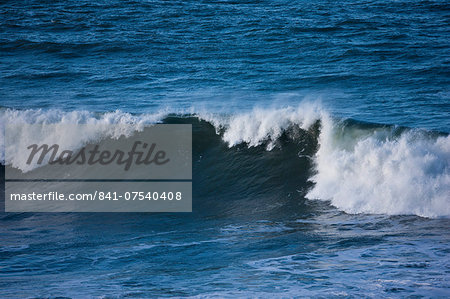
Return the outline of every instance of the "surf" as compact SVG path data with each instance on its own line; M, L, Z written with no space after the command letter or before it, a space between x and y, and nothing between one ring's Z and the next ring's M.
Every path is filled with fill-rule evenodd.
M282 197L295 195L300 201L319 201L328 203L346 213L359 214L415 215L434 218L450 216L450 136L445 133L401 127L395 125L363 123L350 119L340 119L331 115L317 103L307 102L294 106L255 108L246 112L221 114L203 110L184 113L166 111L144 114L132 114L120 111L97 113L85 111L26 110L0 109L1 125L29 123L58 124L49 131L43 131L41 136L19 135L15 144L2 145L2 163L26 171L32 171L34 167L18 165L14 159L5 160L5 151L12 151L20 144L24 144L32 138L52 138L65 148L74 150L103 139L112 139L133 134L157 123L190 123L193 129L193 157L194 187L197 183L196 193L199 198L217 203L216 199L227 200L247 200L251 198L270 198L274 203L283 202ZM80 132L64 132L64 125L71 123L99 124L95 130ZM117 124L113 128L101 124Z

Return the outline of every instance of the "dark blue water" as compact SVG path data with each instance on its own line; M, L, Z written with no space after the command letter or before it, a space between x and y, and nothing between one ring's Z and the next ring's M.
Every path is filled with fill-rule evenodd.
M104 121L112 123L187 122L194 125L193 214L94 214L0 213L0 297L151 297L155 296L258 297L324 296L329 297L450 297L450 209L450 50L450 7L447 1L275 1L1 1L0 8L0 117L2 124L14 121L45 123ZM320 122L306 126L309 117ZM291 133L300 125L300 136Z

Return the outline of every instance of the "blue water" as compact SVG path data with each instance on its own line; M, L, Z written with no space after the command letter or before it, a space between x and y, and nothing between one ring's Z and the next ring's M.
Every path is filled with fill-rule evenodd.
M369 175L360 168L364 155L355 154L331 167L356 173L354 179L392 170L398 181L389 177L362 182L357 192L344 183L347 177L324 177L322 164L299 154L305 151L312 156L324 139L314 135L309 142L295 140L267 152L259 138L214 136L213 121L194 123L194 197L192 214L25 214L0 213L0 297L151 297L155 296L284 297L300 296L353 297L450 297L450 224L447 212L450 205L450 50L450 5L445 1L249 1L4 1L0 3L0 115L3 121L53 122L105 117L110 112L130 114L137 119L158 112L178 114L176 123L195 113L230 117L247 113L248 119L225 125L225 131L233 132L253 121L289 131L275 122L306 101L317 104L337 121L347 119L346 135L356 139L360 131L395 130L419 131L429 137L397 137L410 145L406 149L372 135L370 155L379 158ZM316 195L327 194L324 181L337 198L308 198L307 193L317 183ZM399 211L383 206L389 196L398 201ZM228 148L224 142L238 144L238 150ZM433 164L420 160L427 155ZM359 148L369 148L362 140ZM318 172L323 176L310 180ZM253 141L261 148L250 147Z
M223 108L225 101L227 108L238 110L273 101L296 102L306 96L321 98L337 111L362 120L422 127L450 131L449 58L450 10L447 1L253 1L62 1L55 2L31 1L8 1L1 4L1 26L0 95L3 106L18 108L40 108L85 109L103 111L120 109L133 112L149 111L163 107L177 108L204 105Z

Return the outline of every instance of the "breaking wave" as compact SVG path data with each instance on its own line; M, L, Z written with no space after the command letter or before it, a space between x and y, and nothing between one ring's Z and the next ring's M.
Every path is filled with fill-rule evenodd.
M328 201L337 208L348 213L367 213L397 215L402 214L412 214L427 217L450 216L450 138L447 134L387 125L368 124L350 120L336 119L315 103L303 103L296 107L289 106L280 108L256 108L251 111L232 114L220 114L203 111L195 111L191 113L172 113L165 111L152 114L134 114L118 111L106 113L97 113L85 111L29 110L1 109L0 114L2 132L6 125L16 130L13 144L4 144L4 135L1 141L1 158L4 164L26 171L32 171L32 167L18 163L16 147L35 141L58 144L69 149L75 149L98 140L127 136L156 123L189 123L193 125L194 187L198 182L198 196L211 196L215 193L234 198L239 194L248 198L264 192L272 195L270 200L275 201L284 194L281 190L293 190L300 194L302 199ZM65 126L73 124L96 124L87 130L67 131ZM23 124L42 124L40 132L21 130Z

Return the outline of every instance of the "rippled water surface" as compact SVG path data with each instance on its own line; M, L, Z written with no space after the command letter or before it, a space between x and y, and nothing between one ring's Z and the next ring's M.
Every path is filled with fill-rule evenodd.
M204 106L234 111L265 104L296 102L305 97L320 98L339 113L366 121L424 127L450 131L449 76L449 56L448 51L450 10L446 1L278 1L26 1L5 1L0 6L1 22L0 94L3 106L19 108L41 108L86 109L100 111L121 109L135 112L150 111L164 107L175 109Z

